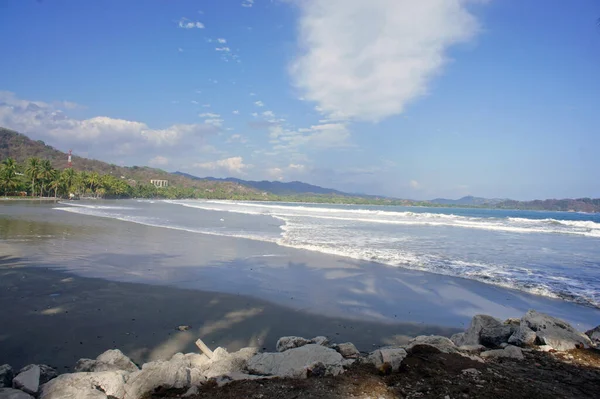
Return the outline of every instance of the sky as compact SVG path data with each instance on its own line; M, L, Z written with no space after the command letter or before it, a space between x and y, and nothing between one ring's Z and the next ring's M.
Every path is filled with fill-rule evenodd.
M125 166L148 165L170 171L183 171L197 176L234 177L252 180L302 181L349 192L375 194L414 199L457 198L466 195L513 199L600 197L600 3L596 0L149 0L0 0L0 126L13 129L65 151Z

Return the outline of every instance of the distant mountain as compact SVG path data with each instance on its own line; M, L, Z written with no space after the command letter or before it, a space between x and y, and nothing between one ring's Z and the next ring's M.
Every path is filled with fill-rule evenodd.
M473 206L492 205L496 205L503 202L508 201L508 199L501 199L493 198L495 199L490 199L479 197L470 196L466 196L456 200L440 198L438 198L428 201L435 204L446 205L456 205Z
M199 181L182 175L174 174L158 169L142 166L123 167L97 160L72 155L73 169L78 171L97 172L101 174L110 174L140 183L149 184L151 179L163 179L168 180L170 185L181 187L186 187L223 192L229 194L259 194L255 189L241 185L235 182ZM15 159L18 163L23 164L29 158L34 157L50 160L54 168L61 170L67 166L67 154L52 147L39 140L33 140L25 135L12 130L0 127L0 160L10 157Z
M370 196L351 194L332 189L326 188L297 181L290 182L268 181L251 181L234 178L221 178L207 177L201 178L182 172L175 172L175 174L187 177L191 179L229 182L233 182L254 188L259 191L268 192L277 195L313 194L326 195L354 196L369 197L373 197Z

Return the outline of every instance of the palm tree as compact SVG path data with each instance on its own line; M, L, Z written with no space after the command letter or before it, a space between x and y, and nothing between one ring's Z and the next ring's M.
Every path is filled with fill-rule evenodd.
M54 169L51 164L52 163L48 160L43 160L41 163L41 169L39 177L41 184L40 196L43 196L44 190L45 185L49 183L52 179L54 173Z
M6 195L10 192L14 190L18 183L18 178L16 173L17 169L17 164L13 158L6 158L2 163L2 168L1 173L0 182L4 189L4 194Z
M88 179L89 175L87 172L83 171L79 173L79 179L78 184L79 188L82 192L80 193L85 194L86 190L86 186Z
M53 170L52 174L52 178L50 182L49 187L51 190L54 190L54 198L57 199L57 194L59 189L65 188L65 184L64 180L59 172L55 170Z
M95 171L88 176L87 182L89 185L91 193L95 193L96 189L97 189L101 182L100 177Z
M77 178L76 172L71 168L69 168L62 171L61 178L63 180L65 187L68 192L67 194L69 194L74 190L72 190L74 185L75 185Z
M31 186L31 195L34 196L35 194L35 182L39 175L41 170L40 159L35 157L29 159L25 172L26 176L32 181Z

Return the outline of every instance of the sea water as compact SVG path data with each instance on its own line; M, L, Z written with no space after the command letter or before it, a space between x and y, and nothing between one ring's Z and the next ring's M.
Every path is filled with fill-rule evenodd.
M267 242L283 247L295 248L390 266L464 278L593 307L600 307L600 214L477 209L307 204L193 200L127 200L123 201L63 202L53 207L54 211L109 218L165 229L172 229L201 234Z

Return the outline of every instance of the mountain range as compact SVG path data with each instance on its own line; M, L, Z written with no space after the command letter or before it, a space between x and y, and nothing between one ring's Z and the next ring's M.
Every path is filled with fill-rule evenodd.
M442 198L438 198L428 201L435 204L446 205L457 205L474 206L495 205L510 200L508 199L501 199L495 198L491 199L479 197L470 196L466 196L456 200Z

